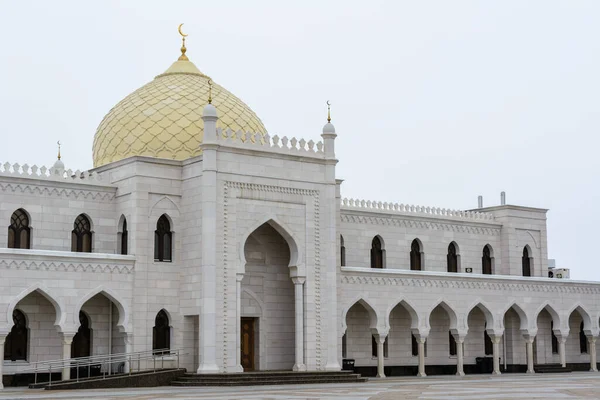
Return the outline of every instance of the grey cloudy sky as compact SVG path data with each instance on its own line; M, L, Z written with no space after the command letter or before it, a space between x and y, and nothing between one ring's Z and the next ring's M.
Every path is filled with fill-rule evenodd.
M0 1L0 164L6 161L50 166L55 161L56 141L61 139L67 169L92 168L92 139L103 116L121 99L165 70L179 55L180 40L176 28L182 21L188 35L188 56L201 70L246 102L262 119L270 134L318 139L325 117L325 100L331 100L333 121L337 130L338 177L344 179L343 196L461 209L473 208L480 193L486 206L499 204L499 191L506 190L508 203L547 208L549 256L560 266L571 268L571 278L600 280L600 264L594 252L600 238L600 162L598 158L600 117L600 2L591 0L413 1L110 1Z

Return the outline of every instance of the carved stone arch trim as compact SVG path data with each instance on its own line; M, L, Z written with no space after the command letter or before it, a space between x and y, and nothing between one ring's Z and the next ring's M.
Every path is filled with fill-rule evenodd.
M56 317L54 324L58 332L62 332L66 321L66 313L64 305L58 296L57 296L48 288L40 283L34 283L11 300L7 309L6 320L9 325L12 325L12 315L15 308L19 302L33 292L37 292L45 298L54 306Z
M260 316L262 316L265 309L265 307L264 302L260 300L260 299L255 293L255 292L250 289L246 288L242 288L242 293L246 293L248 295L254 300L255 300L258 305L260 309Z
M529 321L529 317L525 311L523 307L513 300L507 306L503 308L503 312L501 314L502 326L504 329L504 318L507 313L512 307L518 315L520 320L520 331L530 331Z
M501 328L496 326L497 322L492 311L491 310L493 309L480 298L478 298L468 307L464 316L464 323L468 328L468 318L473 309L477 308L483 313L486 320L487 329Z
M531 238L533 242L534 246L536 249L540 249L540 246L534 235L533 235L531 231L527 230L527 233ZM530 250L531 252L531 247ZM530 256L531 258L531 255Z
M166 200L172 204L174 208L177 212L177 216L181 215L180 208L177 204L170 196L166 195L165 195L161 197L156 201L154 203L150 208L149 212L149 216L151 216L154 214L154 210L156 206L164 200ZM161 215L163 214L162 212Z
M342 314L342 318L341 323L342 331L340 332L345 332L347 328L346 320L348 311L356 304L359 303L366 309L369 314L370 321L369 328L371 329L386 328L384 327L380 327L380 321L384 322L378 315L376 309L372 304L370 300L366 296L360 295L354 297L352 301L347 303L348 305L343 309Z
M562 330L563 328L563 320L558 312L556 307L552 305L550 301L544 301L537 309L534 315L532 322L537 329L537 321L541 312L545 309L551 316L554 328ZM568 331L568 321L566 327Z
M391 327L390 320L391 314L396 307L400 305L408 312L411 318L411 330L418 329L421 323L419 315L415 308L405 299L403 298L396 301L392 302L386 311L386 320L385 322L387 327Z
M253 232L261 226L266 223L270 225L274 229L282 236L288 245L290 252L290 259L289 266L291 270L292 276L306 276L305 268L302 253L299 249L298 243L300 243L291 229L290 229L283 223L279 217L273 214L258 217L247 231L243 235L241 240L238 242L240 263L238 273L245 274L245 269L246 261L244 249L246 242Z
M99 294L102 294L113 302L119 312L119 318L117 324L120 332L125 332L129 333L128 327L129 319L129 310L127 304L121 301L118 296L110 289L100 285L89 292L78 301L75 309L73 315L75 326L79 326L78 315L79 312L85 303L93 297Z
M589 333L598 335L598 322L593 321L590 314L582 303L578 302L570 307L567 316L567 325L570 317L573 312L577 311L580 315L584 323L584 330L587 334Z
M459 321L457 312L455 310L447 301L439 298L429 310L427 314L427 326L430 327L430 320L432 312L439 306L440 306L445 310L449 317L450 321L450 330L462 330L466 327L462 326L457 326Z

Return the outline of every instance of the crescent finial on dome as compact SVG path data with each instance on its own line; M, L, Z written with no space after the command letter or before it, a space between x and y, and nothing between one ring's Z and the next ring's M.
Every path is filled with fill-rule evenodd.
M186 53L187 50L185 46L185 40L188 35L183 33L180 28L184 25L183 24L182 22L178 27L178 31L182 38L181 56L178 59L178 60L183 61L189 61L189 60L185 53Z

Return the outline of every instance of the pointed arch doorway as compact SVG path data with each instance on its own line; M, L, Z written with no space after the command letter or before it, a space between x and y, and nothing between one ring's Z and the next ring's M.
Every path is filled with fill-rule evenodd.
M244 244L245 270L240 286L239 339L240 364L244 371L263 370L304 370L303 353L303 302L304 278L290 277L291 250L287 240L280 232L282 228L267 222L255 229L247 238Z

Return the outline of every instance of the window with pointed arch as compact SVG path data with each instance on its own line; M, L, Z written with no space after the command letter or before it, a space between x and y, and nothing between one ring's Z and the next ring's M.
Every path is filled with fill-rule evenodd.
M88 217L81 213L75 220L74 224L74 228L72 232L72 252L85 252L92 253L92 240L91 223Z
M10 332L5 339L4 350L4 360L14 361L21 360L26 361L28 352L28 332L27 321L25 315L22 311L15 309L12 314L13 322L13 326Z
M526 277L530 277L531 275L531 260L528 248L526 245L523 250L522 263L522 275Z
M487 331L487 322L484 326L484 351L485 355L493 355L493 343Z
M71 358L87 357L91 356L91 333L90 322L88 317L83 311L79 311L79 317L80 325L77 332L73 338L71 346Z
M377 356L378 358L378 349L377 340L376 340L374 335L372 335L372 357L376 358ZM383 348L384 358L388 358L388 338L387 335L384 341Z
M452 356L456 356L457 354L457 343L455 338L451 332L449 330L449 355Z
M491 275L492 273L492 266L491 249L489 245L485 245L483 249L482 262L482 273Z
M26 212L22 209L18 209L12 214L9 228L8 229L8 248L26 249L30 249L31 241L31 231L29 218Z
M155 232L154 255L155 261L166 262L172 262L172 234L171 230L170 223L166 215L163 214L157 221L157 226Z
M447 271L450 272L454 273L458 272L458 258L456 246L453 241L451 242L448 247L447 262Z
M170 346L170 330L169 319L167 314L164 310L160 310L157 314L155 321L155 325L153 328L153 354L169 354Z
M346 250L345 248L344 239L342 235L340 235L340 250L341 266L345 266L346 264Z
M421 246L418 240L414 239L411 245L410 258L410 269L413 270L418 271L422 270L422 251Z
M371 268L384 268L385 262L385 251L383 247L383 244L379 236L375 236L372 241L371 254Z
M580 341L580 353L583 354L587 354L588 352L588 342L587 337L584 330L584 322L582 321L580 325L579 337Z
M552 354L557 354L559 353L558 344L558 340L554 332L553 327L553 321L551 321L550 332L551 330L551 342Z
M412 350L412 356L418 356L418 341L414 333L411 333L411 338L412 346L411 344ZM427 357L427 340L424 344L424 357Z
M120 254L123 255L127 255L128 253L128 236L127 221L124 217L123 219L123 223L121 228L120 237Z

